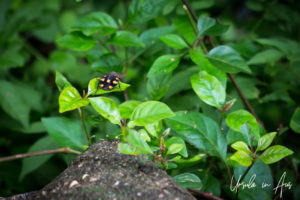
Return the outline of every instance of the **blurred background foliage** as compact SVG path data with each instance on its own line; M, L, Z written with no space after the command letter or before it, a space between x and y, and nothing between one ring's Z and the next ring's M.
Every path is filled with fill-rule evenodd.
M200 101L191 89L189 77L195 72L194 68L185 69L191 62L183 60L172 77L164 77L159 85L157 80L147 80L146 75L154 60L163 53L172 53L172 50L160 41L152 44L152 37L156 37L149 30L160 27L162 35L176 31L191 45L195 36L180 0L156 0L163 3L147 13L140 13L127 19L130 0L85 0L81 1L69 0L0 0L0 153L0 157L31 151L38 151L47 148L56 148L57 144L46 134L41 118L58 116L58 98L59 92L55 84L55 70L61 71L80 92L87 89L88 80L112 70L103 62L103 58L113 66L114 71L122 72L118 67L124 63L124 48L117 48L117 57L107 54L108 52L100 43L87 52L73 51L58 47L55 41L63 35L69 32L82 16L95 11L102 11L108 13L118 22L119 26L138 34L146 45L147 50L139 55L131 65L124 81L132 85L128 90L129 98L139 100L154 99L164 101L174 110L197 110L214 119L218 119L218 113L212 108ZM237 82L268 130L279 131L281 137L275 141L295 150L290 162L281 162L273 166L279 169L287 167L287 177L293 178L294 197L299 194L299 185L295 187L298 175L300 136L294 133L289 126L291 118L300 101L300 12L300 2L296 0L269 1L265 0L192 0L191 5L198 15L208 15L229 26L229 30L220 36L213 38L215 44L227 44L237 50L250 66L253 74L239 74L235 76ZM38 161L27 159L8 162L0 164L0 196L7 196L39 189L60 173L74 156L68 155L50 155ZM118 127L97 116L89 107L88 126L97 139L113 136ZM233 86L228 82L227 99L238 98L231 112L244 107ZM220 191L220 183L212 187L216 178L212 177L204 181L206 189L217 195ZM69 123L80 124L78 113L69 112L63 115L73 120ZM118 102L124 102L123 93L114 93L109 95ZM277 170L275 177L282 175L282 171ZM129 58L136 54L132 53Z

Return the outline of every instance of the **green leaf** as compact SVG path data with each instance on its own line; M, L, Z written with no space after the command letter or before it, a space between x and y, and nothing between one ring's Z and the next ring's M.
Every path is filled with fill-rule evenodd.
M168 91L171 81L171 73L166 73L168 74L162 74L154 76L152 76L148 79L146 87L147 89L147 91L152 101L153 100L158 100L162 98Z
M199 17L197 24L198 35L200 36L204 36L208 34L205 33L212 27L216 24L216 20L212 18L208 17L202 15L202 16Z
M59 100L59 112L62 113L68 111L73 110L77 108L83 107L89 104L89 103L88 99L84 98L81 97L79 93L75 88L71 86L72 87L67 87L60 93Z
M271 164L276 162L280 160L285 157L290 155L293 154L293 151L283 146L279 145L274 145L265 150L259 157L265 164Z
M161 102L155 101L148 101L138 105L134 110L131 116L130 121L131 125L136 126L144 126L148 124L152 124L153 123L169 117L174 116L174 114L170 108L165 104Z
M241 151L247 153L245 154L250 154L251 152L246 143L242 142L243 141L238 141L231 145L232 148L238 151Z
M246 166L246 167L251 165L253 159L250 155L249 157L249 154L243 151L238 151L234 153L230 158L230 159L235 161L242 165L242 166Z
M126 101L119 105L119 110L122 118L125 119L129 119L134 109L140 104L142 103L140 101L130 100L128 101Z
M256 151L261 151L267 148L271 144L273 140L276 135L276 132L271 132L273 133L269 133L261 137L258 141L258 143Z
M14 119L20 122L25 128L28 126L29 122L29 116L30 108L28 104L24 102L24 100L22 96L18 90L18 87L11 83L3 80L0 80L0 102L2 109Z
M125 89L131 85L124 83L120 81L118 82L120 83L111 90L104 90L99 87L98 88L99 78L95 78L91 80L90 81L88 85L88 96L93 95L99 95L114 92L120 92L125 90Z
M226 89L227 77L226 73L213 66L205 56L200 50L192 49L190 51L189 49L189 54L192 61L198 66L201 71L203 70L212 75L216 77L222 84L224 88L225 89Z
M224 135L220 131L220 129L216 122L200 113L195 112L191 112L185 113L184 111L176 112L176 116L166 119L167 124L173 129L177 132L178 136L179 136L197 148L205 151L210 154L214 155L220 158L224 161L226 160L226 156L227 146L226 141Z
M181 17L173 20L173 25L175 26L176 30L188 43L188 44L192 45L194 41L196 36L194 31L189 21L189 18L187 17Z
M42 122L45 127L47 132L55 142L57 142L60 146L64 147L68 147L78 149L82 149L82 146L87 144L87 142L82 138L85 138L83 132L82 127L81 127L79 122L68 118L62 117L50 117L48 118L42 118Z
M178 153L184 157L187 157L188 155L186 146L184 140L179 137L175 136L170 138L165 141L165 144L167 148L168 149L167 154L173 154Z
M143 138L138 132L132 129L129 129L129 133L126 139L128 141L129 145L128 144L120 143L118 146L118 150L122 153L132 155L144 154L148 154L153 153L150 147Z
M166 34L168 35L161 36L160 39L167 45L175 49L179 49L177 50L183 49L188 47L188 46L184 40L179 36L175 34Z
M242 133L241 132L241 126L245 125L246 124L250 127L250 131L252 135L254 135L256 140L260 139L259 126L254 116L247 111L245 110L239 110L229 114L226 119L226 122L229 127L235 131Z
M25 158L22 161L22 167L20 175L20 180L22 180L26 175L35 170L45 163L47 161L54 155L52 154L46 154L48 155L37 156ZM51 137L47 136L43 137L38 140L29 148L28 153L32 152L36 152L58 148L58 147L57 143L54 142Z
M72 50L79 51L86 51L93 48L95 46L96 42L92 37L86 36L80 32L76 31L74 31L60 38L55 42L57 42L59 46L68 48Z
M71 86L72 86L70 82L58 71L55 71L55 81L57 88L58 86L59 91L61 91L65 88Z
M202 37L207 35L216 36L221 34L227 31L229 27L230 26L219 24L217 24L215 19L203 15L199 17L197 24L198 36L202 36Z
M156 1L150 0L142 0L144 1L138 0L132 0L129 7L129 22L133 23L134 24L142 24L154 18L160 13L164 6L165 5L166 5L168 1L164 0L154 0Z
M95 12L87 15L80 19L75 27L76 28L77 28L81 31L86 35L89 36L94 34L100 31L102 35L108 35L113 33L117 31L118 27L118 26L113 18L109 15L103 12Z
M173 32L175 28L172 26L163 26L161 27L157 27L149 29L143 32L140 36L140 38L143 42L147 46L154 44L158 39L159 41L160 36L166 35L167 34Z
M268 49L254 55L248 62L249 65L262 64L269 63L273 63L278 61L279 60L283 57L283 53L281 51L273 49Z
M149 77L172 72L178 65L181 57L177 55L165 55L158 57L154 62L151 67L147 75Z
M141 136L146 142L150 142L151 140L151 139L146 130L144 129L139 129L138 132Z
M296 107L298 108L295 110L290 122L290 125L291 129L297 133L300 133L300 107Z
M111 53L107 54L102 55L98 60L97 60L93 63L91 67L97 71L104 73L107 73L112 71L117 72L117 73L122 71L122 62L120 58L115 54Z
M236 73L241 72L251 73L251 71L245 61L235 50L230 47L225 45L221 45L216 47L209 51L207 55L207 57L210 61L215 66L224 72L232 73Z
M175 181L183 187L185 188L201 190L202 186L202 183L199 177L194 174L190 173L184 173L173 177Z
M162 129L162 121L157 121L159 122L155 122L150 124L145 125L145 129L149 132L148 133L154 137L158 138L159 134Z
M202 71L197 74L196 74L191 77L191 81L192 87L195 92L201 100L207 104L215 107L220 109L223 105L224 104L226 95L225 90L220 81L215 77L209 74L204 71Z
M109 120L111 123L120 125L121 115L120 115L117 103L115 102L111 99L104 97L96 97L92 98L89 98L91 104L96 111L103 117Z
M107 41L109 43L117 46L128 47L132 46L139 47L143 47L145 46L141 39L138 36L131 32L127 31L117 31L115 35L111 36L113 37Z

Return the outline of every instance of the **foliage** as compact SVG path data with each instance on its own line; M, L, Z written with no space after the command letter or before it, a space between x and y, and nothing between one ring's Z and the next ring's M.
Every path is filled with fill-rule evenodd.
M70 1L48 0L42 3L37 0L2 0L0 4L0 76L1 134L0 141L1 157L19 153L39 151L61 147L68 147L81 151L100 139L120 139L118 150L122 153L132 155L145 154L184 187L208 192L226 199L233 199L235 195L240 199L270 199L277 195L269 188L241 189L237 192L229 190L231 181L249 181L254 173L257 177L254 181L258 186L265 182L275 186L283 173L288 173L285 182L292 181L293 188L284 192L285 197L299 199L299 182L298 178L300 121L299 98L300 55L299 34L300 17L298 11L300 7L299 2L286 0L282 2L257 0L244 3L237 1L214 1L188 1L198 16L197 23L181 1L157 0L110 1L105 3L96 1ZM40 188L56 176L73 159L74 155L46 155L0 164L0 196L7 196ZM111 90L104 90L99 87L99 80L103 75L114 71L120 74L119 85ZM244 103L243 98L248 100L257 116ZM242 98L237 87L243 94Z

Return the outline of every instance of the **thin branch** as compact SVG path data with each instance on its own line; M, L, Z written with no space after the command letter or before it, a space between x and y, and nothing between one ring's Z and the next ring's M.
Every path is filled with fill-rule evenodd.
M201 200L204 196L205 199L214 200L223 200L222 198L215 196L214 195L210 193L197 190L193 189L188 189L188 190L193 196L197 197L201 197Z
M77 155L81 154L81 152L74 150L68 147L65 147L61 148L49 150L46 150L38 152L33 152L22 154L18 154L11 156L0 158L0 163L3 162L10 161L18 159L22 159L23 158L36 156L49 154L58 153L62 153L77 154Z
M250 103L249 103L247 99L240 88L232 75L233 74L227 73L228 76L232 82L238 93L240 97L244 104L247 108L253 115L259 123L263 126L263 124L261 120L259 119ZM182 0L183 3L196 23L197 23L197 19L198 19L187 0ZM211 46L214 47L214 45L211 39L211 37L209 37L207 38Z
M242 176L239 182L242 183L243 180L246 176L254 164L256 160L253 160L253 162L251 164L246 170ZM238 200L239 190L240 186L239 188L238 186L236 196L236 200Z
M89 135L86 125L84 115L83 110L80 109L82 108L78 108L78 110L82 123L86 137L89 143L89 145L92 145L91 137Z

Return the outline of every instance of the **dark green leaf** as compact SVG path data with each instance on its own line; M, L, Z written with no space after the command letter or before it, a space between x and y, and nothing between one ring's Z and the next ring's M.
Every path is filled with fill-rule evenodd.
M300 133L300 107L296 107L298 108L295 110L290 122L290 125L291 129L297 133Z
M161 27L158 27L149 29L144 32L140 35L140 38L146 46L153 44L162 36L166 34L170 33L174 31L174 27L172 26L165 26Z
M283 53L280 51L273 49L269 49L258 53L251 58L248 62L249 65L258 64L272 63L277 61L283 57Z
M95 97L93 98L89 98L91 104L98 113L103 117L109 120L111 123L120 125L121 116L119 111L117 103L110 99L105 97Z
M88 99L84 98L81 97L79 93L75 88L71 86L72 87L66 87L61 93L59 97L59 112L61 113L85 106L89 104L89 103Z
M207 35L206 32L212 27L216 24L216 20L212 18L208 17L201 15L203 16L200 16L197 23L198 35L203 36Z
M129 21L134 24L141 24L156 17L161 11L168 1L164 0L155 0L157 1L149 0L142 0L144 1L137 0L133 0L130 5L129 8Z
M43 164L53 156L53 154L46 154L48 155L37 156L25 158L22 161L22 168L20 176L20 180L22 180L26 175L40 167ZM38 140L29 148L28 153L31 152L35 152L53 149L58 148L58 147L57 143L54 142L51 137L47 136L44 137Z
M226 141L223 134L221 133L219 128L215 121L199 113L194 112L190 112L186 113L182 111L176 112L176 116L172 117L173 118L166 119L167 124L173 129L177 132L177 134L181 137L186 141L193 145L197 148L206 151L206 152L219 157L224 161L226 160L226 156L227 146Z
M230 47L225 45L221 45L216 47L209 51L208 55L207 53L207 58L217 67L224 72L234 73L243 72L251 73L251 71L242 57L235 50Z
M131 32L127 31L117 31L115 35L111 36L113 37L107 41L109 43L117 46L128 47L132 46L139 47L143 47L145 46L141 39L138 36Z
M154 62L151 67L147 75L149 77L172 72L178 65L181 57L177 55L165 55L158 57Z
M199 177L194 174L190 173L184 173L173 177L177 183L179 183L182 187L187 188L200 190L202 187L202 183Z
M170 85L171 79L171 74L169 73L167 74L162 74L154 76L152 76L148 79L146 87L147 87L147 91L152 101L153 100L158 100L162 98L168 91Z
M95 12L87 15L80 19L75 27L82 31L85 35L89 36L94 34L100 31L104 35L108 35L113 33L117 31L118 27L118 26L114 20L111 16L103 12Z
M68 118L62 117L50 117L48 118L42 118L42 122L45 127L47 132L55 142L57 142L60 146L64 147L68 147L78 149L82 149L82 146L87 144L86 143L83 138L84 138L84 134L79 122Z
M30 106L25 103L24 102L23 98L18 90L18 88L14 85L13 84L3 80L0 80L0 103L3 110L7 113L14 119L18 121L25 127L27 127L29 122L29 116Z
M130 121L128 125L129 127L140 126L144 126L148 124L152 124L153 123L169 117L174 116L174 114L170 108L165 104L161 102L155 101L148 101L143 103L142 103L135 108L131 116Z
M109 53L110 54L105 54L103 55L93 63L91 67L97 71L104 73L113 72L111 71L117 72L117 73L122 71L122 62L120 58L115 54Z
M220 81L215 77L209 74L204 71L202 71L197 74L196 74L191 77L191 81L192 87L195 92L201 100L205 102L207 104L215 107L220 109L223 105L225 100L226 95L225 90Z
M96 43L96 42L92 37L86 36L80 32L74 31L76 32L72 32L58 39L57 42L59 46L68 48L72 50L79 51L86 51L94 47Z

